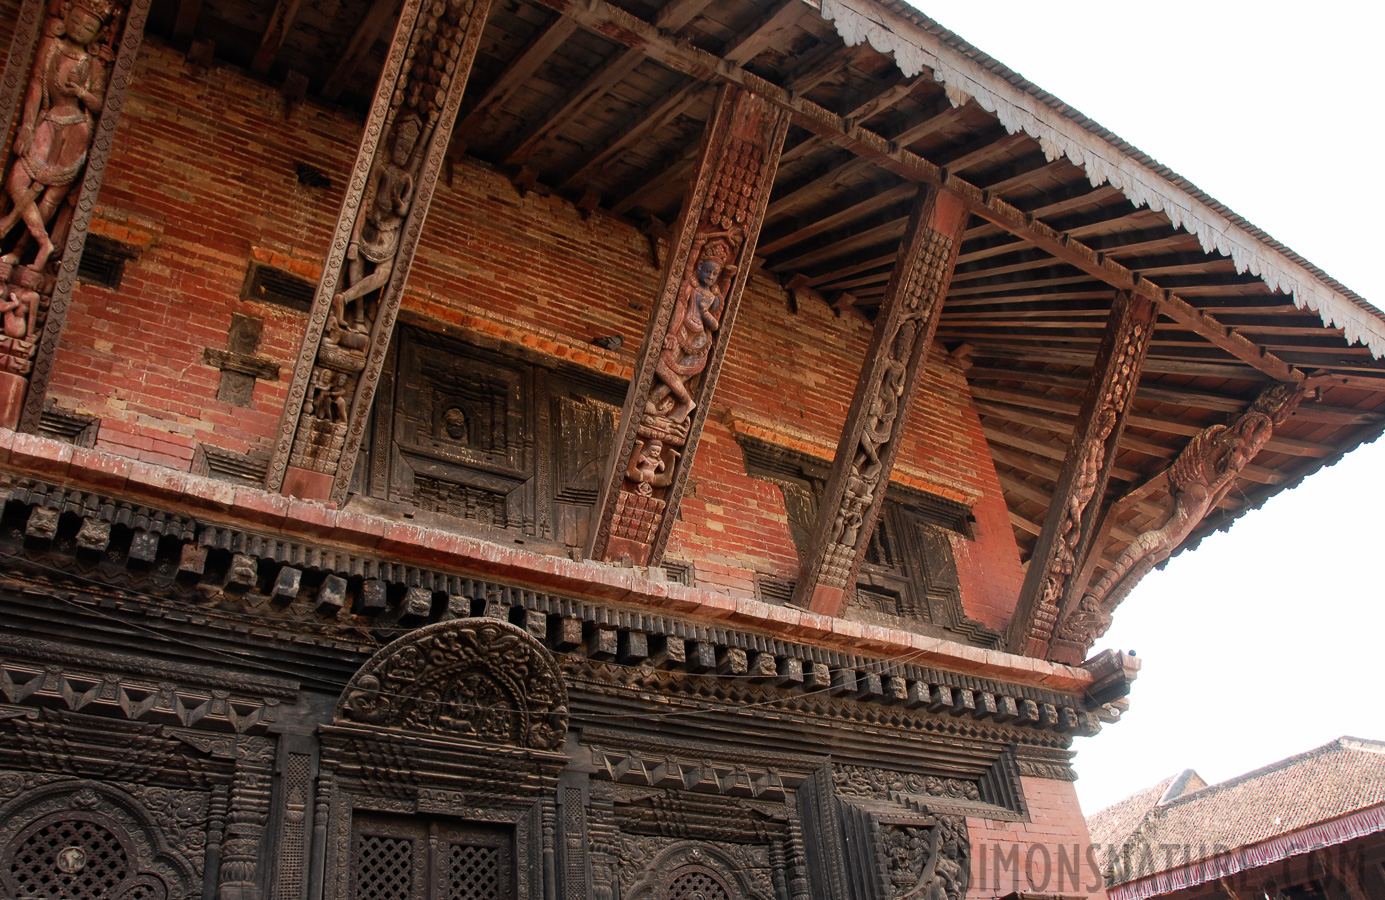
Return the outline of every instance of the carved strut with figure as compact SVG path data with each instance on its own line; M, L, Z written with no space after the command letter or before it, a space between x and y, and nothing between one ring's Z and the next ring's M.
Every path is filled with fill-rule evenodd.
M421 153L427 144L427 131L415 116L405 116L394 127L390 156L378 159L347 250L347 287L334 295L326 340L350 350L363 350L367 343L374 316L367 310L368 297L388 285L393 270L402 228L413 202L416 171L421 161Z
M71 5L62 21L50 16L49 32L40 44L26 93L21 121L14 140L15 159L5 185L12 205L0 223L0 239L5 239L21 220L26 229L3 259L10 266L20 265L30 239L38 245L31 264L35 270L44 270L56 248L53 226L74 182L83 174L94 133L95 117L104 100L106 74L104 61L91 48L112 10L95 0L80 0Z
M1285 422L1305 394L1301 386L1276 385L1263 392L1243 415L1229 425L1213 425L1196 434L1168 469L1170 510L1162 526L1139 534L1090 590L1086 591L1076 610L1060 625L1058 637L1078 643L1091 643L1110 627L1112 610L1150 570L1169 557L1211 510L1218 505L1235 484L1240 473L1272 437L1275 427Z
M664 344L655 364L656 383L651 390L646 403L646 414L665 418L677 424L684 423L696 405L686 382L705 370L715 333L719 329L725 294L738 268L726 262L734 255L733 243L740 233L733 231L703 233L695 240Z

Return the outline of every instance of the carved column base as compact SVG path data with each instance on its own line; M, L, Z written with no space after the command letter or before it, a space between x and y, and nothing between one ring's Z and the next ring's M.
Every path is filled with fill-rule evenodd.
M13 430L17 427L23 408L28 382L27 377L8 372L0 372L0 427Z
M288 495L300 499L325 501L329 498L334 480L331 474L313 471L295 466L287 466L282 492Z

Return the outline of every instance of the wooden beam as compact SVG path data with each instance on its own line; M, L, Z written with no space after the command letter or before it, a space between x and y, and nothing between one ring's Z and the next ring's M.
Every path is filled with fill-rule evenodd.
M1299 383L1305 374L1189 304L1185 300L989 192L984 191L893 141L848 122L798 93L782 88L710 53L663 36L653 25L603 0L574 5L565 0L537 1L575 19L584 27L638 47L665 66L699 78L712 78L746 87L791 113L801 126L910 181L939 186L962 197L970 212L1050 252L1054 257L1107 284L1158 304L1161 312L1199 334L1237 360L1280 381Z
M251 70L261 75L269 73L295 21L301 4L301 0L278 0L264 30L259 47L251 62Z
M508 165L523 165L546 144L548 140L581 115L636 69L646 58L639 48L630 48L612 55L596 68L556 111L537 122L520 138L516 147L503 160ZM700 14L710 0L671 0L656 15L654 25L662 31L676 33Z
M652 310L592 520L586 555L606 562L627 559L638 565L659 565L671 533L745 285L751 272L755 246L788 124L788 115L752 93L729 85L721 90L701 143L695 177L687 192L664 266L660 290Z
M1039 539L1035 547L1004 646L1009 650L1038 658L1046 656L1071 575L1077 571L1086 545L1090 543L1096 516L1091 501L1104 495L1152 335L1157 311L1151 302L1122 293L1115 300L1083 400Z
M456 127L454 133L458 140L464 140L483 126L523 83L527 81L543 64L576 31L577 23L571 19L559 16L539 31L526 47L511 61Z
M325 83L322 92L324 99L337 100L396 12L400 0L374 0L364 18L360 21L340 59Z
M267 488L303 498L343 503L392 338L393 328L490 7L489 0L452 4L406 0L383 67L309 316L266 477ZM411 85L447 83L446 91L411 91Z
M820 614L836 616L852 590L878 517L902 435L906 429L915 388L931 345L967 215L965 207L948 194L926 187L919 189L858 381L811 534L811 545L803 557L792 602Z
M618 159L627 148L644 140L678 118L701 99L709 87L699 82L691 82L668 93L645 115L631 126L625 128L601 150L592 156L560 184L559 190L571 190L601 180L606 167Z
M173 30L173 36L176 41L185 41L194 36L204 0L178 0L178 10Z

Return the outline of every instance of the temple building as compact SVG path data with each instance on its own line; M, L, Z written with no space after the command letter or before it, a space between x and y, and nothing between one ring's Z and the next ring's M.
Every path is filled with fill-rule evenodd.
M1151 568L1385 429L1385 315L1166 168L908 6L883 0L0 0L0 283L0 897L52 900L935 900L1106 897L1072 782L1074 743L1119 720L1139 660L1099 643L1119 603Z

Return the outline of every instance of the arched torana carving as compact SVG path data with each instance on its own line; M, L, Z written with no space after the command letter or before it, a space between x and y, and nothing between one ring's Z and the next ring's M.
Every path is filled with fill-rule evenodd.
M468 618L434 624L410 633L379 650L349 681L336 710L339 719L384 727L540 750L555 750L563 743L567 727L567 695L557 663L547 649L526 632L507 623L489 618Z

